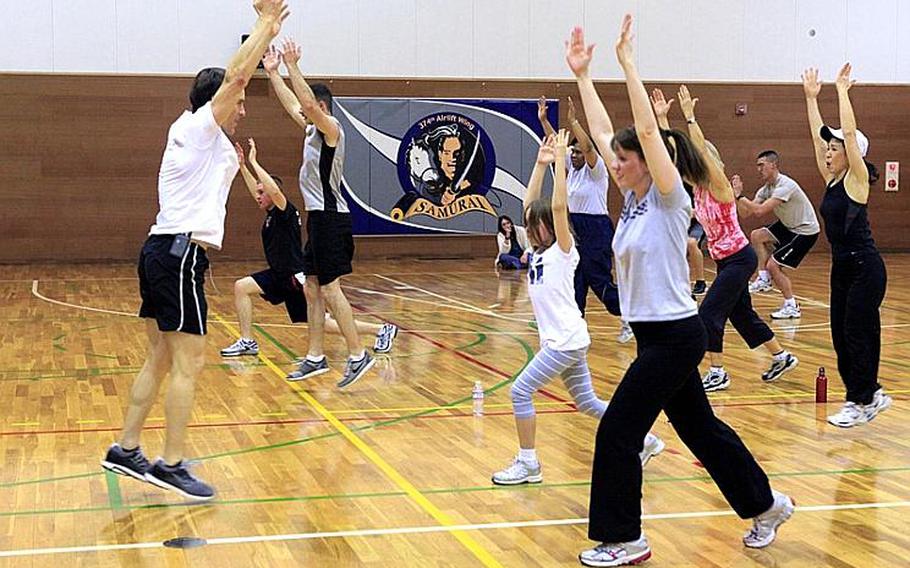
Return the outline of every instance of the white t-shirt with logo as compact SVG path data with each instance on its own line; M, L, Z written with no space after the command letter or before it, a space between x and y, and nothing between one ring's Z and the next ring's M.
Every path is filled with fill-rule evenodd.
M686 258L687 238L692 209L690 199L683 186L681 179L677 177L676 185L671 193L664 197L653 183L642 200L638 201L633 190L624 189L624 203L613 241L618 291L623 319L632 322L673 321L697 315L697 305L690 295L688 264Z
M542 252L533 253L528 270L529 294L537 324L541 346L560 351L567 351L581 349L589 346L591 342L586 323L575 301L574 276L580 257L574 242L568 253L563 252L555 241L551 246Z
M607 203L608 177L604 160L598 155L595 167L590 167L586 161L581 168L575 169L571 162L571 157L566 155L567 179L567 201L569 212L574 213L608 215Z
M215 120L211 101L194 112L185 111L170 127L158 177L159 212L149 235L165 234L192 233L192 238L220 250L223 239L227 197L233 180L239 170L239 161L234 146Z

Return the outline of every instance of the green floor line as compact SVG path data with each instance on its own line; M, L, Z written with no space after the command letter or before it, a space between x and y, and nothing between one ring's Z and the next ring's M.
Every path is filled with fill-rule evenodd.
M211 501L210 506L257 505L275 503L299 503L317 501L401 497L408 496L404 491L382 491L380 492L366 492L296 496L249 498ZM133 511L149 509L162 509L198 506L198 503L185 502L132 505L125 504L120 500L119 485L116 491L117 499L109 498L110 506L97 506L60 509L41 509L22 511L10 511L0 512L0 518L54 514L68 514L101 512L121 510ZM590 485L590 481L577 481L573 482L530 484L511 486L482 485L484 486L419 489L424 495L451 495L475 493L529 491L551 489L587 489ZM820 470L768 473L768 478L792 478L834 475L875 475L885 473L901 473L910 471L910 467L894 467L892 468L861 468L837 470ZM714 483L708 475L689 476L644 478L643 483L647 485L668 483L697 482ZM114 477L113 483L117 483L117 476L109 472L105 474Z
M105 470L106 483L107 487L108 498L110 505L110 509L115 511L123 509L123 502L119 484L118 475L110 471Z
M222 458L294 446L314 441L332 438L341 436L337 431L293 440L260 446L255 446L213 454L196 458L200 461ZM435 413L463 403L473 397L467 396L443 406L436 408L406 415L393 419L381 421L353 428L354 432L392 425L419 417ZM82 478L94 477L102 474L101 470L51 478L42 478L12 482L0 483L0 489L4 488L61 481ZM526 360L522 367L526 365L533 356L533 352L528 344L521 338L509 334L505 336L512 338L522 346L526 354ZM518 375L518 370L514 375L486 390L487 394L493 392L511 382ZM283 348L276 345L281 351L290 352L287 348ZM278 342L266 334L263 334L273 341ZM493 329L488 326L479 324L488 329Z

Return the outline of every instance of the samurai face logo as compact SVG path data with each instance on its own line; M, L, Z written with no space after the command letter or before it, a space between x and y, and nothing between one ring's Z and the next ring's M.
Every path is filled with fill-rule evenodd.
M412 126L401 141L398 156L399 179L406 194L392 211L393 218L406 218L415 214L424 214L441 219L457 216L467 211L491 209L485 197L495 172L492 143L477 123L465 116L453 113L442 113L425 117Z

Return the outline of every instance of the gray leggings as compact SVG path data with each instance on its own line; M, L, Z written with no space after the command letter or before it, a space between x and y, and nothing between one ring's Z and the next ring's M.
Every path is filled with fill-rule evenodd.
M515 417L520 419L533 417L535 413L532 401L533 394L557 376L561 376L579 411L594 418L600 419L606 410L608 404L596 396L593 389L591 376L586 359L587 348L569 351L558 351L543 347L521 372L511 387L511 395Z

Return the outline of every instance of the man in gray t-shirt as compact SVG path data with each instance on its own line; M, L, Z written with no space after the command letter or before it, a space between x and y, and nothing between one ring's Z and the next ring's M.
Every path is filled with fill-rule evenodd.
M771 290L772 282L780 289L784 299L781 309L770 314L773 319L799 318L802 314L794 296L790 279L784 272L784 268L795 269L816 242L820 229L814 207L798 183L779 171L779 155L773 150L767 150L760 153L757 158L758 173L764 185L758 189L752 201L742 194L743 184L738 175L733 177L733 185L737 198L737 210L741 217L768 215L772 210L779 220L769 225L752 231L751 242L759 258L759 275L748 287L752 293Z

